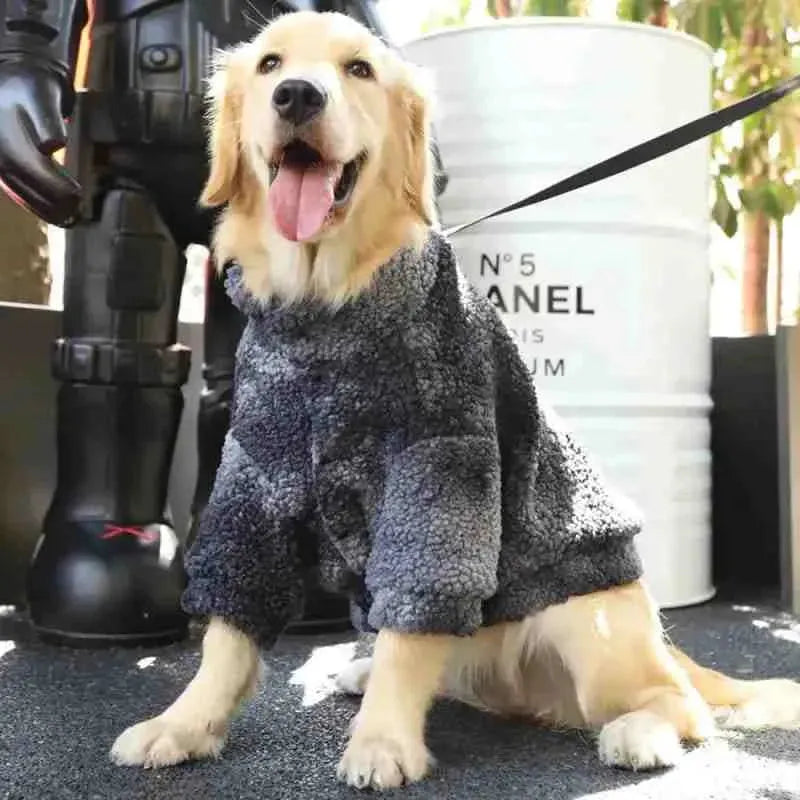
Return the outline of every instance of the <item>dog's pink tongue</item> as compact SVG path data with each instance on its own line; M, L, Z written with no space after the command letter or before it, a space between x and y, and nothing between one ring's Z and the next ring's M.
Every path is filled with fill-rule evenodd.
M320 230L333 204L335 187L340 171L336 165L323 164L305 168L285 164L280 166L278 173L271 186L269 194L270 205L277 225L282 235L292 241L304 241L314 237Z

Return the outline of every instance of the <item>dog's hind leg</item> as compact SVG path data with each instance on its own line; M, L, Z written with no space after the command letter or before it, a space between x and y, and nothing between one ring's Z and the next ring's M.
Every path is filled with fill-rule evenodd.
M222 749L230 723L240 704L254 693L260 674L261 664L255 644L245 635L221 620L212 618L203 640L201 664L197 673L174 703L158 716L136 724L124 731L113 744L110 756L119 765L140 765L146 767L160 767L179 763L187 760L218 756Z
M428 709L437 692L453 642L452 637L441 635L403 634L383 629L377 636L371 666L366 666L366 688L360 709L353 723L350 739L338 768L339 779L358 788L386 789L419 780L426 775L431 760L423 738Z
M685 671L693 685L704 699L713 709L719 725L726 728L751 729L774 728L800 728L800 683L788 679L744 680L733 678L711 669L699 665L677 648L671 647L670 652Z
M713 735L715 728L711 711L667 648L656 607L643 585L637 582L622 587L574 598L563 604L549 608L536 618L537 637L557 652L570 676L585 728L599 730L598 748L601 759L605 764L637 770L650 769L673 765L683 753L682 742L700 742Z

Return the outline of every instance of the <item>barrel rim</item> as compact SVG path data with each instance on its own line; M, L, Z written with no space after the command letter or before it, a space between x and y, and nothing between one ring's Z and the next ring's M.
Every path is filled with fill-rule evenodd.
M482 23L469 23L455 28L445 28L427 33L409 40L400 46L402 50L412 44L440 38L508 28L527 27L563 27L610 28L658 36L687 44L701 50L711 61L714 51L712 47L698 38L684 32L642 23L617 20L605 20L580 17L569 17L543 16L541 17L521 17Z

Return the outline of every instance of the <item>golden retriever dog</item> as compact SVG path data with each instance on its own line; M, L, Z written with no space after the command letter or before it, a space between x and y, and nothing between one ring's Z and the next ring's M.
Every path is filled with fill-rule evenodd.
M278 18L251 41L223 55L211 80L211 169L201 202L223 207L214 239L217 262L236 259L253 294L290 301L313 295L335 307L358 295L379 267L401 247L418 247L436 224L429 136L430 103L419 72L350 18L332 13L299 12ZM683 752L682 743L697 743L713 735L717 725L747 728L800 725L800 684L787 680L741 681L701 667L668 643L657 609L642 580L608 590L572 598L518 622L483 627L472 636L406 634L384 629L377 633L372 658L353 662L338 678L342 691L364 694L337 772L351 786L384 789L423 779L432 764L424 736L428 710L437 695L455 698L493 713L526 717L535 722L594 731L602 763L640 771L674 764ZM220 754L233 716L256 689L262 672L258 648L252 639L219 618L212 618L204 635L199 670L180 696L163 712L124 731L112 746L111 757L119 764L159 767ZM270 199L270 187L284 159L307 160L309 147L326 157L318 166L302 212ZM301 81L302 103L286 114L275 89L286 80Z

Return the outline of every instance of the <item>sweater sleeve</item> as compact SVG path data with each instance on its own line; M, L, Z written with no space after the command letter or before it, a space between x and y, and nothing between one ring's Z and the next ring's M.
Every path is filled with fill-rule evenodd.
M302 584L295 556L295 527L302 501L302 478L287 463L275 463L268 476L238 439L234 428L226 437L213 490L198 527L197 536L186 557L188 583L183 596L183 608L192 615L221 617L255 639L263 647L270 647L288 623L300 611L302 600Z
M422 439L393 458L387 472L382 501L373 524L374 539L366 574L366 585L373 599L367 623L376 630L385 627L407 632L470 634L482 624L482 604L496 592L501 530L500 474L498 446L492 438L480 436L451 436Z

